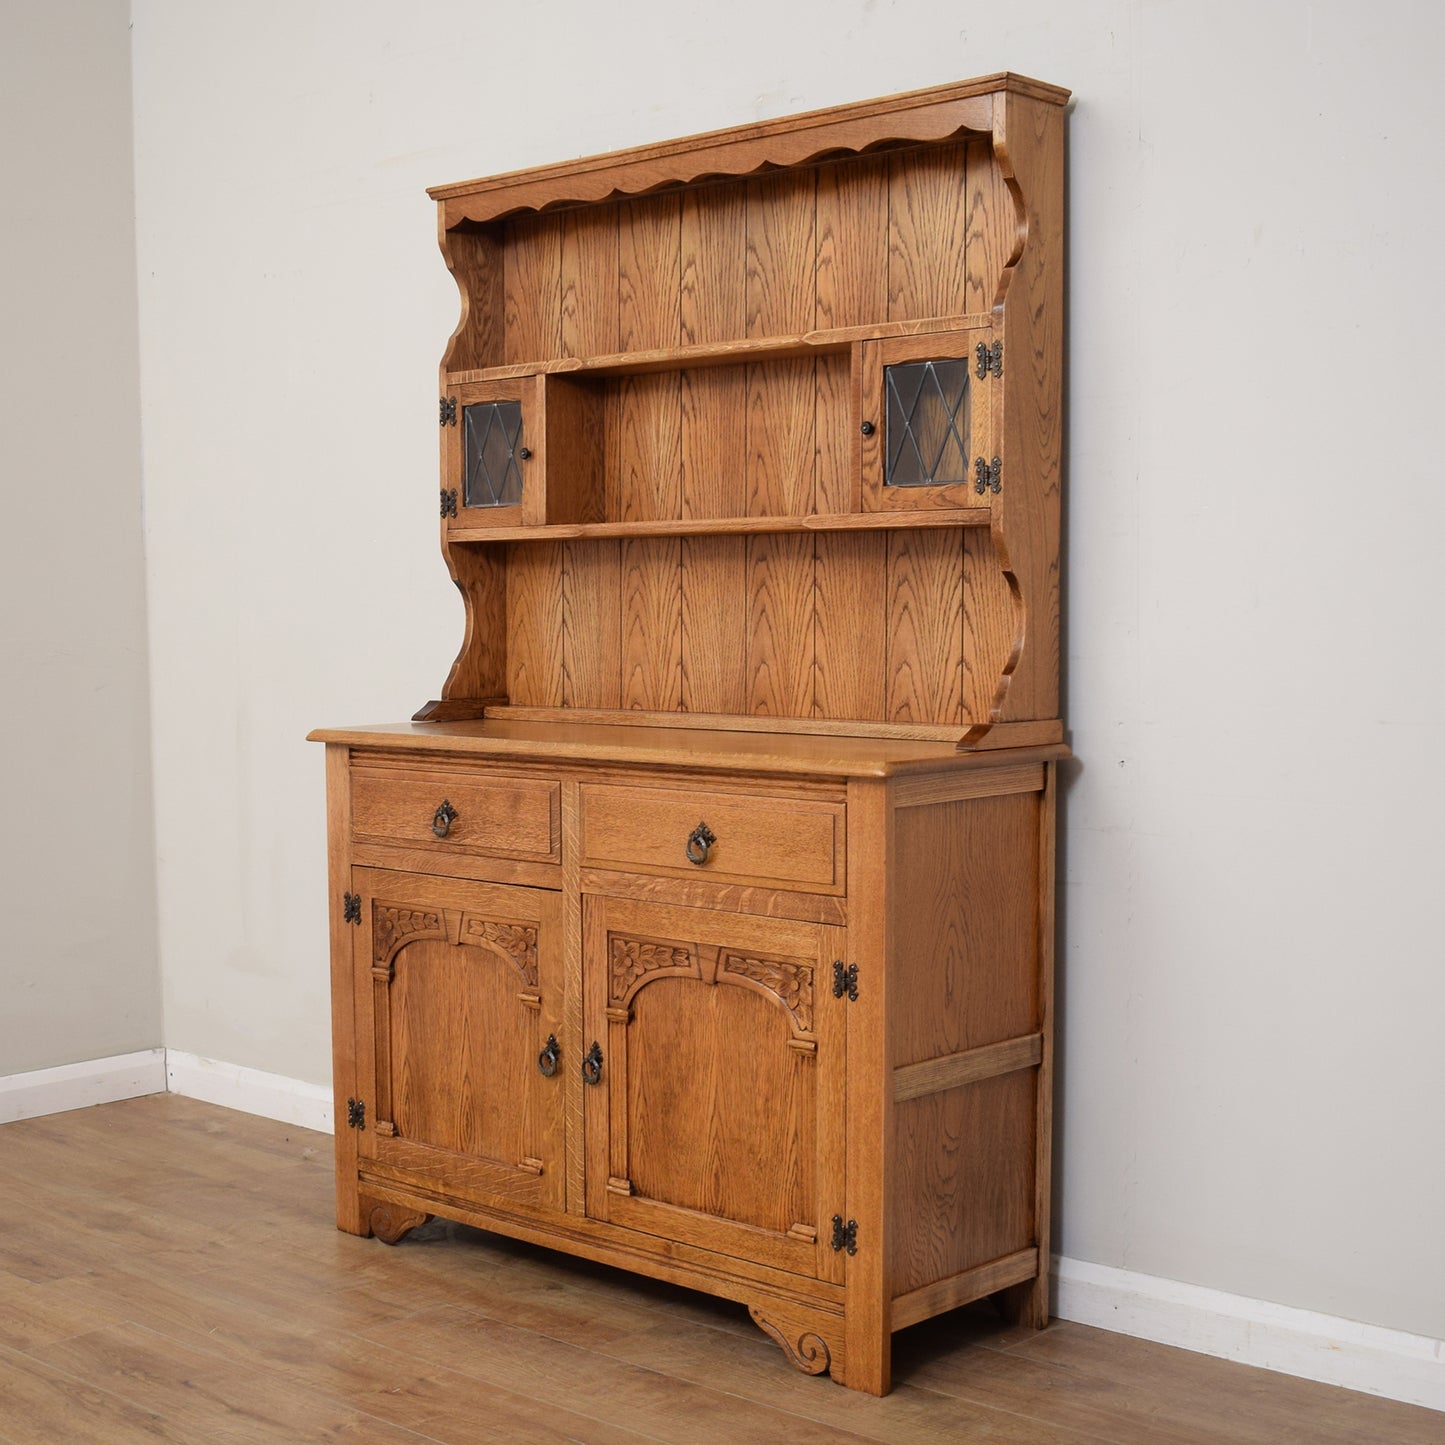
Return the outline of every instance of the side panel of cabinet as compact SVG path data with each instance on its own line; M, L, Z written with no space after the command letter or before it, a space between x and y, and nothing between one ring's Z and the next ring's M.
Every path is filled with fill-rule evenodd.
M996 794L948 798L945 783L932 799L924 784L894 813L894 889L891 908L896 953L891 962L891 1012L896 1169L890 1185L891 1273L896 1317L907 1323L1034 1276L1040 1255L1047 1262L1049 1109L1052 847L1047 769L999 769L971 785L976 790L996 785Z
M561 895L550 891L357 868L351 876L361 907L361 927L354 929L353 968L359 1082L367 1109L358 1140L359 1179L401 1184L467 1200L561 1210L565 1201L564 1073L546 1074L548 1041L562 1032Z
M819 925L591 896L584 904L585 1038L603 1056L595 1084L585 1089L588 1215L665 1240L672 1239L815 1278L842 1281L842 1256L831 1248L831 1216L843 1207L845 1004L831 994L832 959L842 956L843 930Z

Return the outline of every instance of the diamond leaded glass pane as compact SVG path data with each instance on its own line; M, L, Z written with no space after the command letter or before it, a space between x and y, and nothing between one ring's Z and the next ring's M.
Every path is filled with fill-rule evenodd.
M463 408L465 466L464 503L465 507L488 507L514 505L521 501L523 484L517 454L522 445L522 411L520 402L507 401L470 405Z
M971 393L968 362L962 358L895 364L884 368L886 404L885 486L915 486L965 483L968 479Z

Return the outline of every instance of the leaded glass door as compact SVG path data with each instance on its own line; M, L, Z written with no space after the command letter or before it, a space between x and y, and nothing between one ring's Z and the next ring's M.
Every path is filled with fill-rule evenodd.
M441 398L440 419L443 436L443 480L440 514L455 528L538 525L546 521L541 470L541 433L538 377L520 377L498 382L460 384Z
M862 441L862 492L865 511L987 508L1002 489L1002 463L998 446L1002 385L1002 348L989 326L869 342L863 345L860 430Z

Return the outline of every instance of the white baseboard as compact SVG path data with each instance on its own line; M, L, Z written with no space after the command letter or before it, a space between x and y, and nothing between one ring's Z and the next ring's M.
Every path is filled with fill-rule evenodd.
M12 1122L166 1091L165 1052L161 1047L131 1053L0 1077L0 1123Z
M1445 1341L1064 1257L1054 1257L1055 1314L1060 1318L1275 1371L1445 1411Z
M329 1134L333 1129L333 1101L331 1088L237 1065L219 1062L169 1048L166 1052L166 1075L169 1092Z

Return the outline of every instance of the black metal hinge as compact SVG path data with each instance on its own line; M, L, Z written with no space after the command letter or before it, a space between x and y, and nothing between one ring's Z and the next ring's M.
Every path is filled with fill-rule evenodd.
M365 1102L350 1097L347 1102L347 1127L361 1130L365 1130Z
M858 965L855 963L845 966L841 960L835 960L833 964L833 993L835 998L841 998L846 994L850 1001L856 1001L858 997Z
M990 375L1002 377L1003 344L1001 340L995 340L991 346L982 342L976 343L976 376L980 381Z
M442 518L450 517L455 518L457 514L458 498L457 489L443 489L440 494L440 514Z
M975 459L975 491L981 495L988 491L996 495L1001 491L1001 459L997 456L986 462L982 457Z
M840 1215L835 1214L832 1218L832 1234L831 1247L836 1252L845 1250L851 1256L857 1254L857 1220L850 1219L845 1225Z
M343 918L344 923L360 925L361 921L361 899L359 895L346 892L343 896L344 907Z
M457 402L455 397L440 397L439 402L439 426L456 425Z

